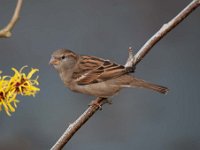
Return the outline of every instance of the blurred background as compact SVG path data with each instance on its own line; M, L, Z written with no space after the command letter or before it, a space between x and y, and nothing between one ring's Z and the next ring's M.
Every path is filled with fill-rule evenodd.
M12 75L11 67L15 67L19 70L22 66L26 65L40 69L39 77L41 92L38 93L35 98L29 97L18 97L21 101L15 113L9 118L4 111L0 111L0 150L12 150L16 149L27 150L47 150L52 146L65 130L71 122L72 122L86 109L89 102L95 98L93 97L72 92L65 88L57 73L48 63L52 52L59 48L67 48L75 51L75 53L93 55L109 59L122 64L125 63L128 55L127 51L129 46L132 46L135 52L163 25L180 12L192 0L170 0L166 1L154 0L75 0L58 0L54 1L44 0L25 0L23 6L20 20L16 25L13 31L13 37L6 39L0 39L0 70L2 70L4 75ZM163 39L158 43L138 66L135 75L143 79L165 86L169 87L170 91L167 95L163 95L144 89L124 89L116 96L112 98L113 104L104 106L102 111L97 112L78 132L64 148L66 150L119 150L123 149L146 150L200 150L200 93L199 89L200 81L200 44L200 7ZM13 13L17 0L0 0L0 28L4 27L10 19Z

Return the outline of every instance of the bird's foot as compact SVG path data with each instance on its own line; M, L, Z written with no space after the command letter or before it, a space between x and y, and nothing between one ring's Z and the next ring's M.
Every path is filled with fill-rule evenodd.
M95 106L99 108L99 110L102 110L102 107L99 101L98 100L94 100L90 102L89 105L90 106Z
M99 108L99 110L102 110L102 105L105 103L112 104L112 101L107 99L108 98L102 98L101 97L97 98L97 99L90 102L89 106L95 106Z

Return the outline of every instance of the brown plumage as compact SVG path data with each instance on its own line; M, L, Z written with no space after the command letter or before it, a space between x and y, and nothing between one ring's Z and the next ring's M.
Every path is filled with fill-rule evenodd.
M135 78L134 76L130 75L126 68L122 65L117 64L109 60L105 60L94 56L89 56L79 55L69 50L65 49L60 49L55 51L52 55L50 62L59 73L62 80L67 87L74 91L99 97L104 97L106 98L111 96L118 92L121 88L128 87L137 87L150 89L159 92L163 94L167 93L168 88L162 86L147 82L143 80Z

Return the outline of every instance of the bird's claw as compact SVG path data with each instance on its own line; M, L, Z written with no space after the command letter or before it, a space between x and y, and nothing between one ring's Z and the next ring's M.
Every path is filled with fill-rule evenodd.
M102 98L100 99L94 100L90 102L89 106L95 106L99 108L99 110L102 110ZM104 103L112 104L112 101L106 98L103 98L104 101L105 99Z
M95 106L99 108L99 110L102 110L102 106L101 105L98 101L94 100L90 102L89 106Z

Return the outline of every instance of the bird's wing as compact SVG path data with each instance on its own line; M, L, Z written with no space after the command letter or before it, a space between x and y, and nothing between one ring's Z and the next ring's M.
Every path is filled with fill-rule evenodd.
M108 60L106 60L99 58L91 56L80 56L82 57L78 65L79 71L74 71L73 77L79 85L85 85L94 83L98 83L104 81L118 77L128 72L126 70L125 66L119 65Z

